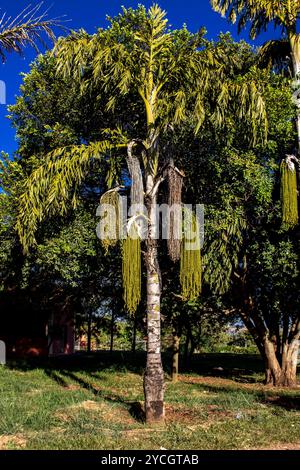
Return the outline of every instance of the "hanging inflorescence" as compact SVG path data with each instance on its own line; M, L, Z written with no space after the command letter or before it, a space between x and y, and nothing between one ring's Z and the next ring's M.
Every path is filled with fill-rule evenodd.
M105 220L105 225L103 228L104 233L102 235L101 239L101 243L106 253L107 253L109 249L117 245L120 238L120 224L121 210L120 197L117 189L113 189L104 193L100 200L100 204L105 207L105 211L103 217Z
M182 192L184 175L171 163L165 173L168 184L168 203L170 211L170 223L168 241L168 253L173 262L180 260L180 281L183 301L193 301L201 294L202 272L200 241L200 231L198 219L193 212L187 209L182 210ZM119 187L105 193L101 198L100 202L103 207L101 242L106 251L120 243L122 255L122 267L123 295L125 306L131 314L135 313L141 300L141 239L139 227L136 217L132 217L124 224L124 218L122 200L119 194ZM144 196L141 183L141 175L137 176L137 167L131 151L129 151L129 163L130 173L136 183L131 186L131 204L139 207ZM184 231L181 223L184 217ZM127 235L123 237L124 227Z
M295 227L298 223L298 202L297 179L297 175L296 168L295 164L297 161L296 157L289 155L282 161L280 171L281 169L281 192L282 214L282 218L283 226L287 228L291 228Z
M168 205L171 210L170 215L170 221L168 243L168 253L170 258L174 263L180 259L181 243L181 232L177 229L181 229L180 224L178 225L180 221L182 201L183 175L179 170L172 165L170 165L167 171L168 191Z
M102 223L101 230L101 243L106 252L111 248L115 246L120 242L122 255L123 296L125 305L130 313L135 313L141 298L141 239L138 230L138 225L132 217L126 225L126 238L123 240L123 233L124 229L123 222L123 210L122 199L118 192L119 188L114 189L106 192L101 198L100 203L103 207Z
M130 313L134 314L136 311L141 299L141 240L139 236L137 224L133 223L130 227L129 232L126 238L122 243L122 266L123 288L123 296L126 307Z
M185 209L184 212L185 227L183 240L181 249L180 270L180 281L183 301L193 301L200 295L202 288L202 266L200 240L200 230L199 223L195 214L191 211Z

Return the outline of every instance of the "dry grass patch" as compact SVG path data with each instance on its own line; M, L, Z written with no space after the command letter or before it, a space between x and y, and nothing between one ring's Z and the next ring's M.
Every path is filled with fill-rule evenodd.
M245 390L262 391L267 388L267 387L262 384L258 383L255 384L251 383L244 383L236 382L231 379L216 377L200 377L182 376L178 378L182 382L188 384L197 384L210 387L223 388L227 388L232 391L237 390Z
M299 442L291 443L274 443L267 447L251 448L248 450L292 450L292 451L296 450L300 450L300 440Z
M19 435L0 435L0 450L5 450L17 447L18 448L24 448L26 445L26 440L23 436Z
M202 408L190 408L186 406L180 405L166 405L166 424L181 424L189 426L200 427L204 425L209 427L211 424L233 418L233 413L229 411L222 410L216 405L207 405Z
M85 400L85 401L72 405L56 412L55 416L66 423L78 410L83 410L89 413L98 414L102 420L110 423L119 424L131 425L137 423L134 419L130 414L128 410L120 406L113 406L108 404L104 402L100 402L92 400Z

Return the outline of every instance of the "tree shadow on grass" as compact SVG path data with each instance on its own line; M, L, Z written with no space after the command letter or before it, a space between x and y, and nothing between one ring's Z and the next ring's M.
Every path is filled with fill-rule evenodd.
M254 396L256 401L265 405L271 406L277 406L282 408L288 411L296 411L300 410L300 400L299 391L298 394L295 390L295 395L287 395L283 391L281 396L279 390L277 393L276 389L266 389L263 393L259 390L235 387L231 385L216 385L201 383L202 384L193 383L183 380L182 382L186 384L192 385L205 391L210 392L215 394L220 393L226 393L230 394L235 393L241 393L247 395Z
M45 367L44 372L48 377L54 381L59 385L64 388L69 388L69 385L66 380L61 377L57 372L51 369Z
M62 387L66 389L71 387L67 380L70 379L79 386L97 396L111 403L118 403L125 407L135 420L139 422L145 422L143 407L139 402L130 402L125 400L117 394L102 390L76 374L85 371L83 372L98 380L105 381L109 380L101 372L130 372L141 375L143 374L146 358L145 352L137 352L133 354L129 352L114 351L112 355L109 351L101 351L89 354L85 353L76 353L72 355L53 357L35 357L8 361L7 366L10 370L30 371L36 369L41 369L45 371L45 374Z
M8 361L7 366L8 368L25 371L37 368L47 368L59 370L67 370L75 372L84 371L88 373L100 373L104 371L119 372L130 372L142 375L146 364L146 353L143 351L138 351L134 354L130 352L122 351L114 351L112 354L108 351L99 351L91 353L81 352L70 355L64 355L56 357L47 358L37 357ZM182 355L180 358L180 371L184 373L194 373L203 376L210 376L231 378L236 381L254 383L256 379L253 374L263 372L263 364L259 356L224 354L194 354L187 367L184 363ZM162 357L163 361L164 369L166 373L171 374L172 355L168 352L164 352Z
M226 379L231 380L235 383L248 384L256 384L261 382L255 377L256 372L248 369L228 369L220 368L216 367L209 370L200 374L201 376L206 377Z
M265 397L265 401L264 403L271 406L277 406L283 408L288 411L299 411L300 409L300 396L268 396L270 397Z
M143 424L146 422L146 418L145 411L141 403L142 402L132 402L130 405L129 410L128 410L131 416L138 422L142 424Z
M102 390L81 377L78 377L74 372L63 370L59 372L65 376L65 377L74 381L82 387L82 388L87 390L96 396L100 397L107 401L116 403L125 404L126 404L125 400L121 397L118 395L114 393L110 393L109 395Z
M98 372L88 371L88 374L93 378L98 379L96 380L101 380L101 382L107 382L108 380L107 376L102 373L103 372Z
M133 402L127 401L115 393L110 392L109 394L105 391L95 386L81 377L78 377L74 372L62 370L60 373L65 375L65 377L74 381L80 385L83 388L87 390L96 396L101 398L107 402L120 404L127 409L129 413L137 422L144 423L145 421L145 415L144 411L140 402Z

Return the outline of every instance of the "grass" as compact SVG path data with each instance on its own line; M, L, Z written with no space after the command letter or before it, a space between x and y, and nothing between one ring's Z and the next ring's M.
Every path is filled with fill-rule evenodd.
M141 410L143 397L142 374L143 354L137 356L134 361L130 356L95 354L42 362L11 363L0 369L0 449L156 449L165 448L171 450L204 449L300 448L300 390L271 390L262 385L261 364L257 358L248 356L212 355L196 357L191 370L181 375L178 383L173 384L166 373L166 426L160 429L150 428L143 422Z

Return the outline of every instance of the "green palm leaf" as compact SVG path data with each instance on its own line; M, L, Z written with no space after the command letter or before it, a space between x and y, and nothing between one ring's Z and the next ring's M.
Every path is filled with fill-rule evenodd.
M62 23L61 18L47 19L47 11L43 12L40 12L43 2L41 2L32 9L29 4L18 16L13 19L4 13L0 20L0 56L3 62L5 62L7 53L16 52L21 54L25 46L33 46L37 51L37 41L45 45L43 38L44 34L53 41L56 38L52 28L58 27L62 28Z
M69 201L76 208L76 194L80 185L89 172L90 166L92 161L101 159L111 148L111 144L107 141L88 144L88 146L84 145L61 148L55 150L48 155L40 166L33 171L26 181L23 193L20 199L16 228L25 252L28 252L29 248L36 243L35 236L39 223L46 217L57 213L62 215L66 213Z
M288 28L296 23L299 16L300 8L300 0L215 0L211 0L212 8L224 16L227 14L230 21L234 23L238 20L239 31L245 27L248 22L251 23L251 29L250 34L253 39L261 32L266 30L270 22L274 22L275 26Z

